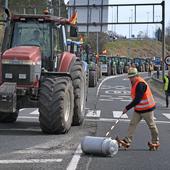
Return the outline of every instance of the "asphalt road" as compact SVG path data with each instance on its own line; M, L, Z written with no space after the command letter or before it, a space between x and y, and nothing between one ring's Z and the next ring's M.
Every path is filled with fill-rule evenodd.
M122 76L110 78L101 84L97 104L96 103L96 92L98 92L96 88L89 88L86 110L86 119L84 123L81 127L73 126L69 132L69 133L61 135L44 135L39 128L38 113L37 109L24 109L20 110L19 118L15 124L0 124L0 170L51 170L55 169L60 170L114 170L112 169L121 170L166 170L170 169L169 161L170 153L170 110L164 107L164 101L155 94L155 98L158 103L155 113L155 118L159 129L161 148L157 151L148 151L147 142L150 141L150 133L145 122L142 121L137 128L135 133L134 140L131 147L127 150L119 149L118 153L113 157L103 157L96 155L87 155L81 152L81 141L83 137L89 135L100 136L104 136L108 130L115 122L123 109L130 101L130 87L129 82L125 75ZM110 137L115 138L116 136L123 137L126 135L128 123L131 117L132 111L129 111L119 122L113 130Z

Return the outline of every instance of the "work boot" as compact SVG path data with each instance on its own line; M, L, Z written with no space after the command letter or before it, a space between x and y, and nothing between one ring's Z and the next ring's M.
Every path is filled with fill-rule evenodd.
M158 150L159 146L160 148L160 143L159 142L155 143L152 143L148 142L148 146L150 151L153 151Z
M130 143L129 143L124 139L120 139L117 137L116 136L116 140L118 143L119 147L123 147L125 150L130 147Z

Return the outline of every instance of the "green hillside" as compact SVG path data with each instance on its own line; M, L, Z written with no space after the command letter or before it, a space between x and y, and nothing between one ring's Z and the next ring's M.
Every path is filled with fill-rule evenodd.
M110 42L105 45L105 49L107 49L108 53L114 55L127 56L136 57L134 56L150 57L157 56L161 56L161 50L162 46L161 42L160 42L153 40L128 40L124 39L126 40L117 40Z

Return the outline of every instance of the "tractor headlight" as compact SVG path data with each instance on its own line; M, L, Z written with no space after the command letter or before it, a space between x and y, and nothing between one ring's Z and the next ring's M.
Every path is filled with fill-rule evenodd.
M19 74L19 79L26 79L26 74Z
M12 73L5 73L5 78L8 79L12 79L13 77Z

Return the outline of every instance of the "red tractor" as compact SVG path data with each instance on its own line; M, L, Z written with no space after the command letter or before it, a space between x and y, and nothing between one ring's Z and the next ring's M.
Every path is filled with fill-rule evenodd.
M14 15L9 17L6 23L6 27L1 52L1 72L0 101L0 122L16 122L20 108L39 108L39 116L40 126L43 132L51 134L61 133L65 133L70 129L71 125L79 125L83 122L85 110L86 97L86 76L84 72L82 62L73 54L67 51L67 47L65 27L71 23L66 19L48 15Z

